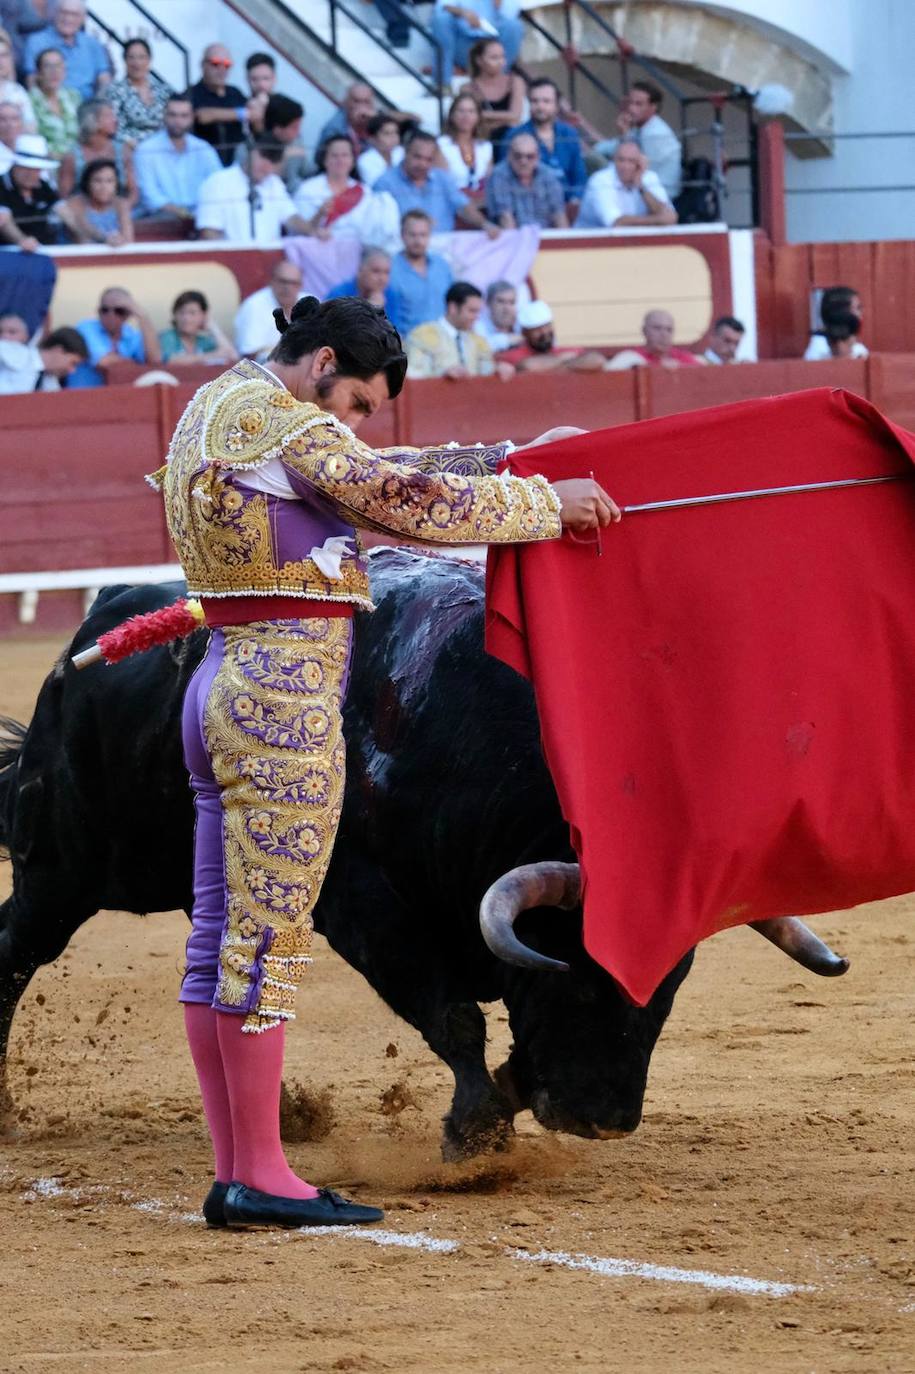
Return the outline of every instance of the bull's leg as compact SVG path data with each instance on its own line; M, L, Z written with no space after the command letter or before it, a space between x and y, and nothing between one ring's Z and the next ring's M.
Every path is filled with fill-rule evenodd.
M16 1112L9 1086L7 1070L7 1057L9 1037L15 1011L28 984L39 967L56 959L67 946L73 933L92 913L83 911L79 916L70 914L65 924L59 918L44 920L14 894L0 906L0 1138L13 1132Z
M428 913L414 913L404 905L376 866L360 857L355 845L346 845L346 864L332 865L318 908L318 926L336 952L359 971L393 1011L420 1032L433 1052L447 1064L455 1078L455 1093L444 1123L442 1150L444 1160L453 1161L489 1150L507 1148L513 1134L513 1109L490 1075L485 1064L486 1024L478 1004L461 996L455 986L446 953L427 943Z

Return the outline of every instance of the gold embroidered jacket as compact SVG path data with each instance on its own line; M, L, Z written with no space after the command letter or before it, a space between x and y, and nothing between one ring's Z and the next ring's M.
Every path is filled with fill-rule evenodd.
M298 402L269 371L246 359L198 391L177 426L166 465L148 480L164 492L167 520L192 595L210 597L249 595L288 596L348 602L371 609L366 565L355 535L355 526L434 543L521 542L560 536L559 501L546 479L490 475L509 446L372 451L343 423L313 404Z

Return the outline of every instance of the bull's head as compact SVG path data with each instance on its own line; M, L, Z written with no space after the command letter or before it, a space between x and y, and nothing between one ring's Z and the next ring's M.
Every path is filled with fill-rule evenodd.
M536 980L525 974L509 978L505 996L515 1043L508 1063L498 1073L499 1082L518 1109L529 1106L545 1127L591 1137L605 1137L633 1131L639 1123L651 1054L679 986L691 966L692 954L688 954L664 980L646 1007L636 1007L624 997L614 979L588 956L582 946L580 920L555 917L556 908L572 912L581 906L580 870L575 864L541 863L518 868L500 878L486 893L480 909L481 931L490 950L505 962L541 974ZM796 917L753 922L755 929L805 967L826 977L845 973L849 963L832 952ZM522 916L526 924L524 941L515 930Z

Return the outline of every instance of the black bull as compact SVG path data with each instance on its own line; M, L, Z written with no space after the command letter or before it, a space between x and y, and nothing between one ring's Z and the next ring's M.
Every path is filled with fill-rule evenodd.
M570 973L531 971L501 963L484 946L477 917L482 895L496 878L521 863L574 857L539 745L538 721L529 685L482 651L482 587L479 569L452 561L385 550L371 559L376 614L360 618L345 723L348 751L346 801L334 856L316 914L316 927L398 1015L414 1026L455 1075L455 1095L443 1126L446 1159L505 1142L517 1111L529 1105L543 1126L591 1137L631 1131L639 1124L650 1056L693 955L684 958L644 1009L632 1006L581 946L581 911L532 910L518 924L526 944L570 963ZM192 807L181 755L179 723L184 689L204 650L204 633L110 666L75 672L68 657L129 615L167 605L181 590L174 585L103 591L70 648L45 681L29 729L8 745L0 778L0 838L12 854L14 892L0 909L0 1109L12 1110L2 1071L12 1015L34 970L61 955L74 931L101 908L141 913L191 907ZM486 1024L479 1004L502 999L508 1012L514 1046L493 1079L485 1065Z

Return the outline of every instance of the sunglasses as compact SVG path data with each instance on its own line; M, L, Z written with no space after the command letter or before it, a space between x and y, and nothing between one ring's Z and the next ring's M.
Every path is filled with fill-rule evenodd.
M227 70L231 69L233 62L229 59L205 59L205 62L209 65Z
M127 319L131 312L126 306L117 306L103 305L99 307L99 315L110 314L115 315L123 319Z

